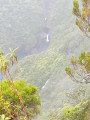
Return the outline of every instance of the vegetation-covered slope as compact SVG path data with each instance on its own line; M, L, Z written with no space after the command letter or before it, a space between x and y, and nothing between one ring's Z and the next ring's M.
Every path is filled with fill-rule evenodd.
M19 70L18 68L19 73L19 77L24 79L28 82L30 82L34 84L40 88L44 85L46 80L50 78L49 77L53 74L55 68L59 65L60 65L60 63L62 60L62 54L61 56L55 48L55 50L53 49L49 49L44 53L43 51L41 54L33 55L29 56L22 60L18 66ZM42 59L41 57L42 55ZM22 67L23 66L25 67Z
M17 6L13 6L9 8L11 12L6 13L6 9L8 6L3 5L5 10L3 10L6 14L6 20L9 19L8 22L3 22L3 27L5 23L5 28L4 30L8 30L2 33L0 33L2 37L1 41L2 40L5 40L4 44L8 47L12 45L14 47L20 47L18 51L18 55L23 55L21 56L29 55L30 50L33 48L34 53L38 53L36 51L36 46L42 50L41 46L40 45L44 47L43 43L45 43L45 46L49 45L49 47L44 51L38 54L34 54L26 57L20 61L18 65L19 71L19 78L25 79L27 82L35 84L40 90L41 95L42 99L42 109L45 114L48 108L48 111L58 107L62 107L64 103L65 98L64 95L64 91L67 90L71 89L71 88L76 85L69 80L64 71L64 69L68 61L68 58L70 58L72 54L78 55L81 51L88 51L90 46L90 40L82 34L82 32L74 25L74 21L72 13L72 0L47 0L46 2L43 0L37 1L39 0L23 1L23 3L22 0L15 3L13 3ZM48 28L49 39L50 41L48 44L42 41L44 40L45 42L44 33L46 34L48 32L43 32L44 28ZM6 29L7 24L9 27ZM10 33L9 30L10 30L12 31ZM9 21L10 21L10 25L9 25ZM14 78L15 80L15 76L14 74ZM7 39L8 43L6 41ZM14 0L12 1L15 2ZM7 31L9 32L8 34ZM25 55L24 53L25 50Z

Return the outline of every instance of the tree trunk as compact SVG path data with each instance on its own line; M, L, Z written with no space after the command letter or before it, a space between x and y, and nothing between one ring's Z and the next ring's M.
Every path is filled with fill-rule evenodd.
M3 72L6 77L10 83L13 88L13 89L15 92L18 98L21 105L23 109L27 120L29 120L29 118L26 111L25 107L19 95L17 90L14 85L13 81L9 79L9 78L5 72Z

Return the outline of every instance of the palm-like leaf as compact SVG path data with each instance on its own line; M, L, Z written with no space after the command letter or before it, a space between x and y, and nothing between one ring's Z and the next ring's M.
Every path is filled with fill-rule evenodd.
M6 58L7 58L8 54L4 55L3 53L1 56L0 54L0 69L1 73L5 72L9 66L8 61Z
M0 46L0 58L4 53L4 52L1 48Z
M17 48L13 50L9 49L10 50L10 54L11 54L9 58L9 61L11 62L12 66L16 60L16 63L18 61L17 57L14 52L19 48Z

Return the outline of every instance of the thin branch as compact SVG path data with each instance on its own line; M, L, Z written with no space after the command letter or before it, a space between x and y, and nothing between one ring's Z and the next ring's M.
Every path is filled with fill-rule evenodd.
M13 81L9 79L9 78L5 72L3 72L3 73L9 81L15 92L19 100L20 104L21 104L25 114L27 120L29 120L29 118L26 111L25 107L19 95L17 90L14 85Z
M7 110L1 106L0 106L4 111L5 109L5 113L6 112L14 119L12 120L16 120L14 116Z

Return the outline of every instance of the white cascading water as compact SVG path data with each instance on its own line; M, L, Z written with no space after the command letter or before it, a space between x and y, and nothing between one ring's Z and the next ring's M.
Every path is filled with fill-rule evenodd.
M49 42L49 35L47 34L46 38L46 42Z
M48 18L45 18L45 22L47 19Z
M49 81L48 79L43 86L42 88L43 90Z

